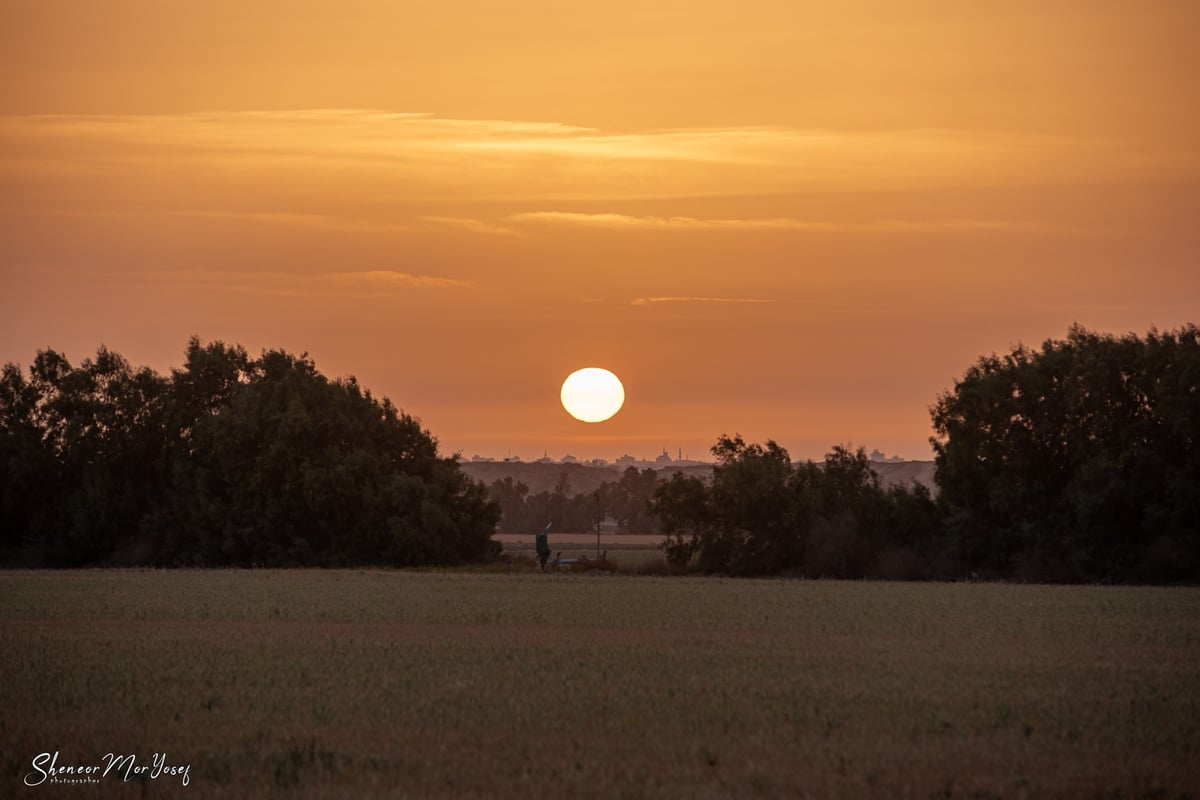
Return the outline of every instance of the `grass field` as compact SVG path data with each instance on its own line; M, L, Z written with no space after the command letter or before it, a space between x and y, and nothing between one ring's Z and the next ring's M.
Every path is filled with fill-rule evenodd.
M1195 797L1200 785L1200 591L1191 589L822 582L616 576L374 571L82 571L0 573L0 796L346 797ZM187 788L176 775L125 782L111 775L98 786L21 785L38 753L57 751L61 764L97 764L105 754L167 755L168 763L191 765Z

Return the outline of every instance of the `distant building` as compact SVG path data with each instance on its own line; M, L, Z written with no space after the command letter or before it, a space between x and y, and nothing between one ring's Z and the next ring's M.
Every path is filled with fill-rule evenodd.
M609 462L605 459L601 458L596 458L587 462L590 466L595 467L607 467Z
M628 454L625 454L616 459L615 464L618 466L625 467L634 465L638 462L634 457Z
M552 459L548 457L548 454L544 452L544 454L542 458L537 459L534 463L548 464L555 463Z
M657 457L654 462L656 466L667 466L673 463L673 459L669 455L665 447L662 454Z
M560 459L560 463L565 464L569 464L578 463L578 459L574 456L570 454L566 454Z
M870 453L869 457L872 462L885 463L897 463L902 462L905 460L898 456L893 456L889 457L877 449L875 449Z
M477 454L472 456L471 461L475 463L488 463L496 461L491 457L487 457Z

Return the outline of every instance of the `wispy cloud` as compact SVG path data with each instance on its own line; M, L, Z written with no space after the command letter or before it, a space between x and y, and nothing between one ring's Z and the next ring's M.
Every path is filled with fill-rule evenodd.
M197 187L228 195L252 188L257 195L308 196L355 202L394 202L398 196L420 196L425 202L636 199L804 191L848 191L1032 185L1068 181L1095 183L1129 178L1181 180L1200 175L1200 155L1196 151L1149 150L1102 139L1081 140L1019 132L928 129L858 131L757 127L611 132L553 122L449 119L431 115L358 109L315 109L295 111L128 115L29 115L0 117L0 176L40 176L62 181L109 178L117 186L153 184L156 198L194 194ZM763 221L667 219L669 225L796 226L798 221Z
M797 220L772 218L762 219L703 219L680 216L639 216L611 213L586 213L545 211L514 214L509 218L515 222L569 225L603 228L668 230L760 229L795 228L801 225Z
M411 227L399 224L327 214L275 211L217 210L180 209L174 210L150 209L129 209L79 208L73 209L1 206L0 213L33 216L127 219L170 218L247 222L308 228L351 233L390 233L412 231Z
M326 214L279 212L207 211L189 211L151 212L167 216L236 220L355 233L402 232L412 230L408 226Z
M634 306L647 306L657 304L695 303L722 304L768 304L778 302L772 299L758 298L730 297L695 296L656 296L654 297L638 297L633 299L630 304Z
M891 219L856 222L840 222L818 221L788 218L708 219L681 216L638 216L610 213L547 212L524 212L509 217L514 222L538 223L634 230L689 231L785 230L819 232L847 232L870 233L941 231L951 230L1004 231L1059 230L1060 228L1032 221L993 219L940 219L918 220Z
M123 273L122 277L132 285L160 287L184 287L209 290L291 297L344 296L379 297L400 295L414 291L435 290L464 290L474 286L472 281L391 270L373 270L313 273L297 273L275 270L190 270L142 270Z
M374 287L405 287L421 289L459 289L471 287L474 283L464 280L413 274L389 270L371 270L367 271L326 273L321 277L336 285L344 285Z
M515 236L520 234L515 229L478 219L440 216L422 216L420 220L442 226L454 228L473 233L491 236Z

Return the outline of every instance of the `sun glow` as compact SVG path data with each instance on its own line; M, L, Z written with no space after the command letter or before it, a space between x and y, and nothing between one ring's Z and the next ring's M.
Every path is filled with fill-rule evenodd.
M625 399L625 392L622 384L615 374L605 369L592 367L578 370L570 374L563 383L560 394L562 405L576 419L591 423L601 422L614 416L621 408Z

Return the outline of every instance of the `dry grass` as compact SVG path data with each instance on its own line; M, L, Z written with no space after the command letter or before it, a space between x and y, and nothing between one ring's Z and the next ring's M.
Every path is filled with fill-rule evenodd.
M105 783L103 796L280 797L440 796L695 797L779 796L1010 797L1177 797L1200 787L1200 591L1181 589L755 581L590 575L412 573L384 571L0 572L0 733L1 794L12 795L38 752L59 750L67 760L89 762L110 751L167 754L192 765L190 787L161 778L146 785ZM94 787L41 787L38 797L97 796Z

